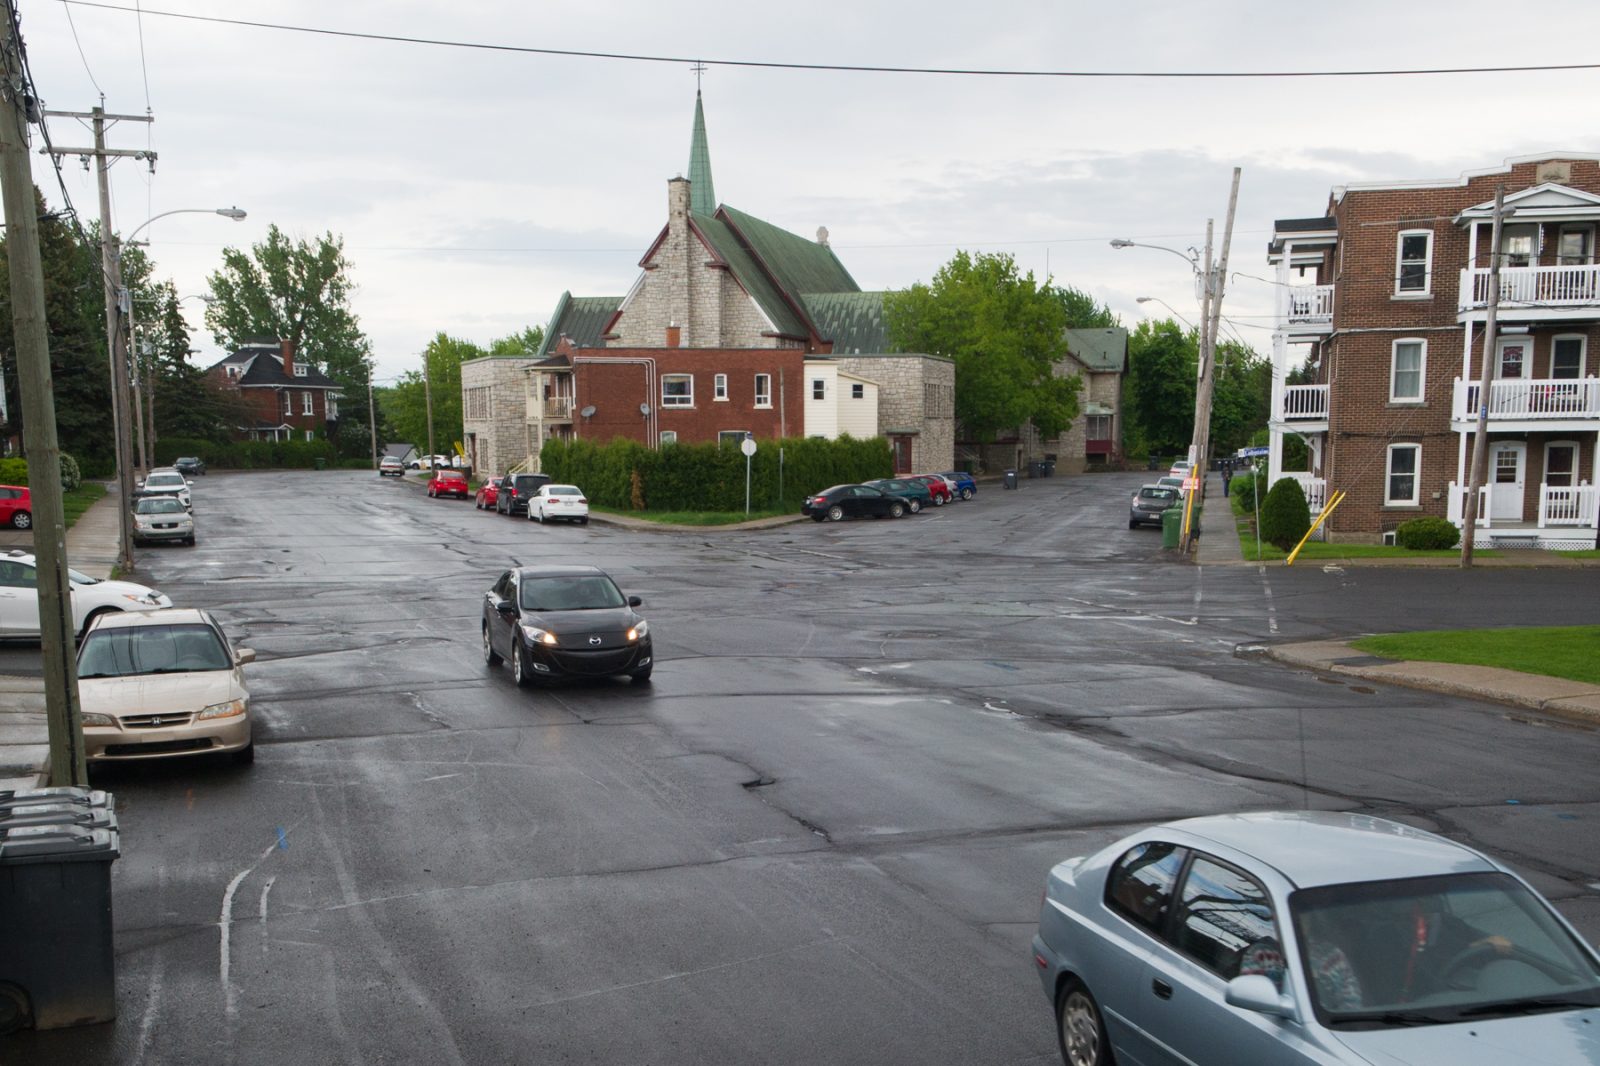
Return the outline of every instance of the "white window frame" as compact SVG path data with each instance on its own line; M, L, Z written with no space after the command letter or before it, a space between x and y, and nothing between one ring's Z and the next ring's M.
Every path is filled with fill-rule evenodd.
M1420 485L1421 445L1417 443L1398 443L1387 446L1386 453L1384 492L1384 501L1386 506L1417 506L1420 501ZM1394 469L1394 460L1395 452L1409 450L1414 454L1413 469L1409 475L1412 479L1412 495L1408 498L1396 497L1392 495L1392 479L1397 475ZM1408 476L1402 473L1397 476Z
M1587 366L1587 336L1583 334L1558 334L1551 337L1548 363L1550 372L1548 377L1555 379L1555 364L1556 344L1565 341L1577 341L1579 345L1579 355L1578 372L1573 380L1583 379Z
M1390 403L1421 403L1425 401L1427 348L1426 339L1417 337L1402 337L1395 340L1391 346ZM1400 345L1417 345L1419 353L1417 389L1416 395L1402 395L1397 392L1398 370L1398 353Z
M677 431L673 430L660 430L658 436L658 446L665 447L677 444Z
M1557 235L1556 250L1557 265L1570 266L1592 265L1594 261L1595 249L1595 227L1592 223L1574 224L1568 223L1559 227ZM1563 240L1568 233L1582 233L1586 235L1585 246L1585 253L1582 258L1574 262L1567 262L1567 257L1562 254L1561 247Z
M1501 257L1500 264L1502 269L1520 269L1539 265L1541 228L1536 224L1507 225L1502 229L1501 240L1501 247L1497 250ZM1506 247L1513 241L1520 241L1525 239L1528 243L1526 253L1510 253ZM1510 261L1512 254L1525 258L1526 262L1514 264Z
M324 414L325 420L332 421L338 419L338 409L336 399L331 395L326 395L324 401L324 406L325 410Z
M1418 298L1431 296L1432 268L1432 259L1434 247L1434 231L1430 229L1409 229L1400 231L1397 235L1395 258L1395 283L1394 296L1401 298ZM1423 283L1421 288L1402 288L1403 265L1419 261L1414 259L1408 260L1402 258L1406 238L1419 236L1426 237L1426 249L1421 261L1423 265Z
M298 363L294 365L293 374L296 377L306 377L308 373L307 368L305 364Z
M304 432L304 437L305 441L310 442L314 440L314 430L306 429Z
M315 394L312 390L307 390L302 393L302 414L309 416L315 415Z
M749 430L719 430L717 442L719 447L729 444L742 445L743 441L751 435Z
M811 382L811 399L818 401L826 400L826 378L814 378Z
M1572 448L1573 460L1573 467L1568 473L1571 480L1567 485L1557 487L1576 487L1581 481L1579 466L1582 454L1581 445L1575 440L1552 440L1545 444L1543 463L1541 470L1541 480L1544 484L1549 485L1550 464L1550 454L1553 449L1560 448Z
M661 399L660 404L662 408L694 408L694 375L687 373L672 373L662 375L661 382ZM671 395L667 393L667 384L674 381L688 381L688 393L683 396Z
M721 402L727 402L729 398L728 393L728 375L723 373L719 373L714 376L714 389L713 400Z
M863 383L857 382L851 383L851 400L859 400L865 398L865 388Z
M772 408L771 374L759 373L754 376L754 408Z
M285 417L294 415L293 406L293 393L289 390L284 390L283 394L284 400L284 409L283 413Z

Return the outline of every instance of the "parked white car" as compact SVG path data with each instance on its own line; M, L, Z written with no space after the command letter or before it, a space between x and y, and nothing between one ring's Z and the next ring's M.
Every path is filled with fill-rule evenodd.
M186 508L192 508L191 484L181 473L171 468L152 470L139 484L135 494L137 498L162 495L176 496Z
M543 484L529 502L527 513L529 520L543 523L554 520L564 520L587 525L589 515L588 502L580 489L575 485Z
M94 762L152 759L199 754L231 754L236 762L252 762L254 753L248 691L244 686L242 666L255 660L251 649L234 649L214 617L199 609L171 609L132 615L102 616L91 626L80 644L77 661L86 760Z
M196 542L194 517L176 497L154 496L135 500L132 537L135 546L157 541L177 541L193 546Z
M148 587L130 582L97 579L69 568L68 574L71 591L73 625L76 632L82 633L91 619L111 612L145 612L171 607L171 600L163 594ZM0 553L0 637L37 638L41 635L35 557L29 553L13 550Z

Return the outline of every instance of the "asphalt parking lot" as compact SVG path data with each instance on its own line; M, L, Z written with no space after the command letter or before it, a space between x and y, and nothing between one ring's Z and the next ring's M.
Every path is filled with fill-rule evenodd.
M1044 875L1052 864L1153 821L1221 811L1309 807L1366 811L1437 829L1510 859L1594 940L1600 933L1595 729L1427 693L1343 683L1240 653L1261 642L1456 625L1588 622L1599 571L1271 570L1166 563L1157 529L1126 529L1126 500L1142 474L1045 478L910 517L747 531L538 526L359 471L307 474L213 474L195 486L201 545L139 550L139 575L184 605L209 607L259 660L249 668L259 753L254 767L170 764L117 767L95 774L119 798L125 855L114 866L120 1018L110 1025L0 1039L0 1062L534 1062L1054 1062L1051 1014L1027 955ZM481 596L503 568L537 561L595 563L644 600L658 654L652 685L607 680L525 692L480 658Z

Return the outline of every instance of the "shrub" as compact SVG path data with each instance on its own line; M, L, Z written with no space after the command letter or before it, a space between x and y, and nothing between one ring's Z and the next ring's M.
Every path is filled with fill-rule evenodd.
M72 455L65 452L60 452L59 457L60 478L63 490L72 491L78 488L82 482L82 474L78 463Z
M28 464L26 460L21 458L0 459L0 484L25 487L29 485L28 478Z
M1233 475L1230 482L1229 491L1231 499L1240 501L1244 510L1249 511L1254 509L1254 490L1255 474L1250 471L1241 471Z
M1447 550L1456 546L1460 538L1460 531L1454 524L1444 518L1426 517L1409 520L1400 524L1395 531L1395 542L1400 547L1412 550Z
M1291 550L1304 538L1310 527L1309 507L1299 482L1292 478L1282 478L1272 486L1261 506L1259 538L1285 551Z

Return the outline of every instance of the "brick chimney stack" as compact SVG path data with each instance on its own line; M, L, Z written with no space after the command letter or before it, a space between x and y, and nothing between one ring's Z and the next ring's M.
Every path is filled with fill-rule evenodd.
M666 348L676 348L680 347L681 339L681 329L675 322L668 325L666 329Z
M294 377L295 344L293 340L285 339L280 342L284 374L288 377Z

